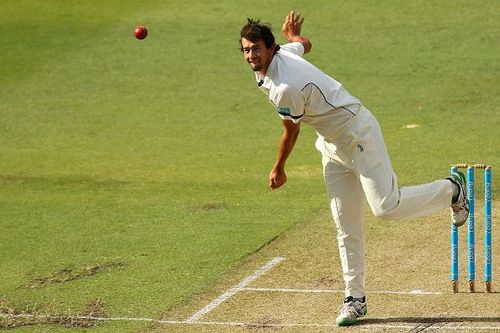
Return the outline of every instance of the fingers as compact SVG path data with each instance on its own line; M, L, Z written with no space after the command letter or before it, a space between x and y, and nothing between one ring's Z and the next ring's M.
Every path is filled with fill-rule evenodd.
M278 187L279 181L274 177L270 177L269 180L269 187L272 189L274 189Z
M277 180L270 180L270 181L269 185L272 190L275 189L280 188L284 183L283 181Z
M299 27L303 24L304 20L303 16L302 18L299 19L297 24L298 24Z
M304 19L299 13L292 10L285 18L284 23L282 29L283 34L287 40L291 41L291 40L295 36L299 36L301 33L301 27L304 21Z
M280 176L276 175L270 175L269 180L269 186L272 190L275 189L279 188L284 185L287 181L287 179L285 175Z
M285 21L287 24L300 27L304 21L304 18L297 12L296 14L293 10L286 16Z
M293 11L289 13L285 18L282 31L287 31L291 30L292 26L293 18Z

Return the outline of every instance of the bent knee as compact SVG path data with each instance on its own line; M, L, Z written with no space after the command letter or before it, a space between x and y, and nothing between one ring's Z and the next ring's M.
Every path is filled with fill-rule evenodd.
M376 217L381 219L388 220L397 219L395 212L399 203L399 202L395 204L397 205L391 204L393 205L382 205L378 207L372 207L372 211L375 216Z
M390 220L391 218L389 212L383 211L377 211L373 212L375 217L385 220Z

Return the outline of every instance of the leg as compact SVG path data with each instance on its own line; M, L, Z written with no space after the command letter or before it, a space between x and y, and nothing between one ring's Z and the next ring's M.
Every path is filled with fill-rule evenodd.
M390 219L417 218L415 217L425 216L449 207L451 202L452 189L450 181L446 180L437 180L430 183L398 189L396 176L388 174L386 169L382 163L363 173L360 178L369 203L374 215L381 218Z
M392 167L383 139L379 124L367 109L363 116L362 122L369 126L368 135L368 140L364 140L363 145L367 145L363 152L358 151L354 152L354 159L361 168L359 170L361 183L368 201L373 212L376 216L389 219L413 218L427 215L449 207L451 203L453 187L449 180L440 180L417 186L398 188L397 179ZM365 170L364 165L370 166Z
M358 298L365 297L365 243L364 220L364 202L365 200L360 181L357 175L336 163L326 156L323 156L323 166L325 182L334 221L336 225L338 246L343 272L343 276L346 286L345 292L346 297L351 296Z

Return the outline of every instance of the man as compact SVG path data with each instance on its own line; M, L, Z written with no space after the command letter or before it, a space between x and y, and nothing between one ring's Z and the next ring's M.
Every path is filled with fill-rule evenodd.
M283 36L289 43L280 46L275 43L275 39L268 25L250 19L240 32L240 45L244 58L255 73L258 87L268 96L282 120L284 129L279 146L277 159L269 175L269 186L273 189L278 189L286 183L285 164L299 135L301 122L311 126L317 131L316 148L321 152L324 177L332 214L337 230L337 238L345 285L345 299L336 321L339 326L351 325L367 313L365 290L365 265L364 202L366 198L374 214L378 217L389 219L410 218L427 215L445 208L451 207L453 223L459 226L467 219L469 207L466 197L465 178L462 173L455 173L445 179L418 186L399 188L383 139L379 124L371 113L337 81L303 59L303 55L311 51L312 45L309 39L301 35L301 29L304 19L292 11L286 17L282 27Z

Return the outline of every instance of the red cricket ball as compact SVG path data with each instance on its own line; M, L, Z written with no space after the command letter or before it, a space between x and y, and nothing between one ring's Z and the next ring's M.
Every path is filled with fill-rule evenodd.
M137 39L141 40L147 37L148 33L148 30L143 26L137 26L134 31L134 35Z

